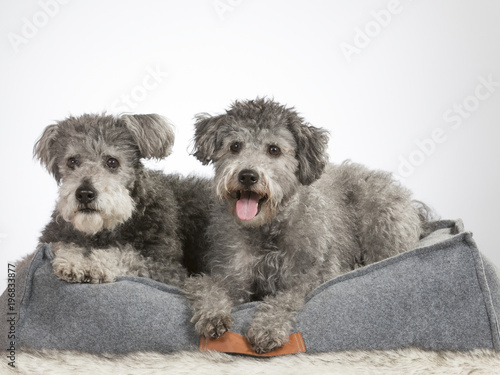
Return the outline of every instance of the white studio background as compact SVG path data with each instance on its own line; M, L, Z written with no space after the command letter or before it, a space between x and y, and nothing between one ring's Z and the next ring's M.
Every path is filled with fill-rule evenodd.
M331 130L329 152L333 163L348 159L392 172L414 192L415 198L425 201L444 219L462 218L467 230L472 231L481 251L500 266L500 255L496 235L500 202L499 159L500 87L500 2L493 0L375 0L371 1L285 0L104 0L0 0L0 73L1 77L0 196L0 292L6 287L7 264L35 250L39 233L48 221L57 196L57 184L32 157L32 147L46 126L73 114L109 112L160 113L176 125L176 142L173 155L162 161L146 164L169 172L211 174L211 167L204 167L188 154L196 112L220 113L234 100L266 96L295 108L313 125Z

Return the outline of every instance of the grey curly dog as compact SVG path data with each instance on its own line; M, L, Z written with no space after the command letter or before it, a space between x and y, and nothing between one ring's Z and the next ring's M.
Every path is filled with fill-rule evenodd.
M188 271L197 272L199 254L205 247L203 232L207 222L209 181L197 178L185 178L145 169L140 158L163 158L170 154L174 139L173 127L162 117L156 114L115 116L86 114L79 117L70 117L46 128L41 137L35 145L34 154L55 178L59 185L59 197L51 220L42 232L40 243L52 243L54 273L60 278L69 282L83 282L98 283L115 281L116 277L130 275L148 277L158 281L180 286Z
M295 313L303 307L306 295L322 283L362 265L373 263L409 250L423 234L426 220L424 209L411 200L410 192L395 182L389 173L368 170L363 166L347 162L340 165L328 164L326 150L328 140L327 131L306 124L296 111L267 99L234 102L226 113L218 116L199 115L195 126L194 155L204 164L213 163L215 169L214 190L216 195L207 232L211 248L206 259L209 273L186 280L184 289L194 312L192 321L198 334L217 339L232 326L231 310L235 305L250 301L261 300L246 335L255 351L262 353L271 351L285 344L293 328Z

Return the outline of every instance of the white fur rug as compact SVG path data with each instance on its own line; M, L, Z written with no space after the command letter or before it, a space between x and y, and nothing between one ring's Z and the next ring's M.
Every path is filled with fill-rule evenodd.
M400 374L408 375L415 374L500 374L500 352L485 350L477 350L469 352L434 352L415 349L404 349L393 351L355 351L317 354L301 354L270 358L255 358L235 356L212 352L180 352L172 354L164 354L143 352L124 355L94 355L75 352L48 350L38 351L30 349L16 352L16 369L4 364L0 368L0 374L19 374L23 375L42 374L46 375L115 374L153 375L162 374L215 374L219 375L232 374L244 375L261 374L285 375L328 374L358 374L383 375Z

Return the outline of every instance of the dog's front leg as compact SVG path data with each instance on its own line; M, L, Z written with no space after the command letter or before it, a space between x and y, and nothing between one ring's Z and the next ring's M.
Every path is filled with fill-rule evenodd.
M91 262L85 249L72 243L54 242L52 245L51 250L54 255L52 262L54 272L57 277L62 280L73 283L86 283L90 282Z
M284 345L289 340L289 336L292 332L295 315L304 305L306 296L309 290L299 288L291 290L280 291L275 295L265 297L262 303L258 306L246 335L250 343L255 351L260 354L272 351Z
M56 242L52 244L52 251L54 255L52 262L53 270L57 277L65 281L73 283L105 283L114 282L117 277L122 276L136 276L149 277L147 260L141 256L141 254L131 246L120 247L116 246L103 249L85 249L73 243Z
M191 277L185 281L183 290L186 296L191 303L191 307L194 313L191 322L195 324L195 329L198 334L212 339L220 337L231 328L233 321L231 314L235 299L233 294L238 288L237 283L232 284L232 290L229 289L228 282L221 277L214 275L204 275Z
M150 270L152 261L142 256L141 253L132 246L128 245L122 245L113 246L103 249L92 249L89 255L90 263L90 278L88 282L93 283L105 283L114 282L118 276L126 276L151 277Z

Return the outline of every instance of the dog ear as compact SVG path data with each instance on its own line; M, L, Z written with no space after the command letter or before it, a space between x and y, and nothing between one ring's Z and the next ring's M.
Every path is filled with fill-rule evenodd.
M145 114L141 115L123 115L119 118L124 121L126 127L131 133L139 148L140 152L142 158L155 158L160 159L170 155L174 143L175 137L173 127L166 119L159 115L155 114Z
M33 156L38 159L43 166L47 169L47 171L53 175L57 182L59 182L61 178L58 167L56 162L56 158L54 145L56 141L58 134L58 124L54 124L46 127L41 137L37 141L34 146L33 151Z
M194 143L195 142L192 153L203 165L207 165L212 161L213 155L217 149L218 145L217 133L218 133L219 126L225 115L211 116L205 113L196 115Z
M300 182L304 185L309 185L320 177L323 172L325 167L328 162L328 156L326 152L329 138L328 133L325 129L318 128L305 124L303 119L293 112L289 118L288 125L289 129L293 135L297 144L296 157L299 162L297 174Z

